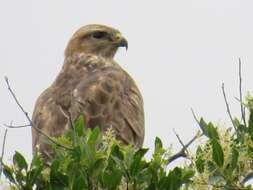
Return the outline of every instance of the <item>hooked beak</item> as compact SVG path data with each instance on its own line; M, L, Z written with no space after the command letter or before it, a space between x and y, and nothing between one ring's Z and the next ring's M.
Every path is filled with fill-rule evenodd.
M115 37L115 41L117 45L117 47L125 47L127 51L128 47L128 43L127 40L123 37L121 33L117 33Z
M127 51L128 47L128 43L127 40L123 37L121 37L120 41L119 39L118 47L125 47Z

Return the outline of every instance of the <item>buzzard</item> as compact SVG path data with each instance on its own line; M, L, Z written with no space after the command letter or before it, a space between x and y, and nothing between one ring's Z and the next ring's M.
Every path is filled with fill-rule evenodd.
M116 137L126 144L132 144L137 148L142 146L144 138L144 119L143 100L140 92L131 76L118 65L113 59L116 52L119 47L128 47L127 41L118 30L108 26L93 24L82 27L74 33L65 50L65 58L63 66L60 72L51 86L42 93L37 100L34 110L32 119L33 125L41 130L49 136L59 136L71 129L70 116L74 120L81 115L85 116L88 128L100 127L103 134L110 126L115 131ZM36 130L32 129L33 151L38 147L43 156L48 157L50 154L50 148L45 142L45 137L38 133Z

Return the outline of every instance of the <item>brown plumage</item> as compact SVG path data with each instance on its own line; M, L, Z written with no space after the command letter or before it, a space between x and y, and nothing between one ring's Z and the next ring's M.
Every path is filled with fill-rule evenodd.
M142 97L134 81L113 59L118 48L123 46L127 48L127 41L122 36L120 32L113 28L101 25L88 25L79 29L72 37L69 42L65 51L65 59L63 67L53 84L40 95L35 106L32 119L33 125L40 129L50 136L58 136L70 129L69 114L73 120L83 114L86 118L88 127L93 128L99 126L104 133L109 127L113 128L118 138L127 144L132 143L138 148L142 146L144 138L144 119L143 102ZM45 138L32 129L33 145L33 151L38 144L40 152L47 157L50 155L50 148L44 143Z

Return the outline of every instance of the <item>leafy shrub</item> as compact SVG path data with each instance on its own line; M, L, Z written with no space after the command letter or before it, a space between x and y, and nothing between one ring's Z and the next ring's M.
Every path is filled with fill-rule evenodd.
M72 148L70 150L58 147L56 144L52 144L55 158L47 164L49 166L44 165L41 155L37 152L33 157L31 164L29 166L23 156L17 151L13 157L13 166L4 165L4 173L14 189L30 190L34 189L41 190L54 190L71 189L75 190L92 189L106 189L110 190L123 189L131 189L136 190L147 189L158 189L162 190L169 189L174 190L178 189L185 184L189 184L194 174L193 170L189 168L183 168L177 167L172 170L167 171L168 160L170 156L169 151L164 149L160 139L156 137L155 144L155 149L151 160L147 161L144 156L148 150L144 148L136 150L131 146L125 146L116 140L112 130L109 130L105 136L101 135L99 128L84 130L85 126L84 120L81 116L75 123L75 130L71 131L60 138L55 139L59 143Z
M32 161L29 165L23 155L16 151L13 157L13 164L9 165L2 163L3 168L3 172L9 184L5 189L14 190L126 190L232 190L249 190L253 188L249 183L247 186L248 181L253 178L253 97L247 96L245 102L240 102L241 106L241 119L235 118L231 116L227 102L226 102L228 113L231 119L233 128L222 129L211 122L206 122L202 117L200 120L196 119L201 129L201 134L198 134L186 144L184 145L178 135L176 134L183 147L179 152L173 155L170 149L164 148L161 140L157 137L154 143L154 151L150 160L145 159L148 149L144 148L137 150L133 147L124 145L116 139L113 130L109 129L105 135L102 135L98 127L92 130L85 127L85 121L83 117L78 118L73 125L73 130L58 138L50 138L49 142L52 146L54 157L55 158L46 163L39 152L35 152ZM200 144L193 155L187 149L192 142L204 135L205 142ZM179 157L184 157L189 160L184 164L168 169L168 165ZM11 89L7 81L8 86L15 99L15 95ZM248 112L248 117L246 120L245 107ZM28 115L26 115L30 122Z
M235 118L234 123L237 130L225 129L221 130L211 122L207 123L202 117L198 122L202 130L203 134L207 139L204 143L198 146L195 154L188 156L190 162L182 166L178 166L172 169L167 169L169 163L173 161L170 149L165 149L161 141L158 137L155 140L154 150L152 157L149 161L144 157L148 150L144 148L137 150L130 146L123 145L115 137L112 129L108 130L106 135L102 136L99 128L92 129L86 129L84 119L81 117L75 122L73 130L55 140L59 143L71 149L65 149L53 143L54 159L45 165L39 152L37 152L34 156L30 166L23 156L18 152L13 155L13 166L4 165L4 175L8 180L12 189L29 190L35 189L40 190L44 189L49 190L97 190L101 189L108 190L173 190L181 189L186 190L205 190L209 189L232 190L250 190L252 186L244 184L253 176L253 99L249 97L246 105L249 111L249 117L246 125Z

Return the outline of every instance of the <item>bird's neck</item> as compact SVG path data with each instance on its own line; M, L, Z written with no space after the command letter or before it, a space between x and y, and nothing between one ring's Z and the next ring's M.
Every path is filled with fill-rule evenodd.
M88 53L78 53L80 54L76 54L69 56L65 57L65 60L62 68L54 83L54 85L65 85L65 84L69 85L73 85L74 84L69 84L73 81L77 81L74 79L79 79L89 72L91 72L95 69L97 69L113 65L116 63L112 58L106 58L101 56Z

